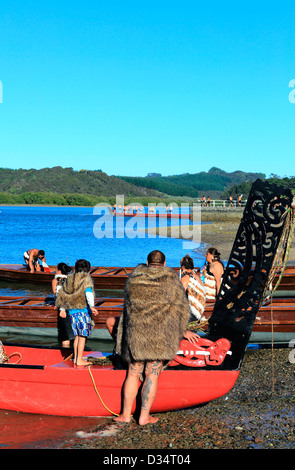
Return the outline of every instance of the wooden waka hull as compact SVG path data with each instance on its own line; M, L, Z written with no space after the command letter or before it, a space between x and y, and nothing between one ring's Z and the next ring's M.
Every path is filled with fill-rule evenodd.
M55 276L56 271L56 266L49 266L50 272L36 272L32 273L27 270L26 266L19 264L2 265L0 267L0 280L16 282L20 282L36 284L50 284ZM120 267L92 267L90 273L96 289L116 289L123 290L128 276L132 272L133 268L129 267L128 268Z
M96 289L106 289L123 290L128 276L133 271L134 267L92 267L90 273ZM56 266L49 266L51 273L41 272L30 273L24 265L20 264L0 264L0 280L40 284L50 284L55 274ZM283 291L295 291L295 266L288 266L285 271L279 286L278 285L278 290ZM180 268L173 268L178 272ZM274 280L274 286L277 279L276 277Z
M18 355L12 356L9 364L0 364L0 409L31 413L65 416L107 416L120 413L122 388L126 374L126 370L118 370L111 366L91 365L90 369L82 366L74 366L71 359L65 359L69 354L68 350L51 349L32 347L5 345L5 349L8 356L17 352L21 357L19 364L11 364L18 360ZM159 377L159 386L157 396L150 412L159 412L180 409L194 406L209 402L226 394L233 386L239 374L239 370L205 370L196 368L183 370L164 370ZM103 353L91 352L86 355L101 357ZM100 396L96 393L95 386Z
M53 297L20 297L0 296L0 326L21 327L50 328L57 328L58 311L55 307ZM291 298L275 298L272 303L264 304L260 309L255 321L253 328L253 332L271 332L273 327L273 333L293 333L295 336L295 299ZM95 299L95 307L98 311L100 315L93 317L95 327L99 329L105 328L105 320L111 316L120 316L122 311L124 302L123 298L110 298L102 297ZM208 303L204 312L204 316L209 319L212 313L214 307L214 303Z
M12 297L0 296L0 326L21 327L48 328L57 328L58 310L54 305L53 297ZM113 316L120 316L123 308L124 299L120 298L107 298L104 297L95 299L95 306L100 314L94 318L96 328L105 328L105 322L108 317Z

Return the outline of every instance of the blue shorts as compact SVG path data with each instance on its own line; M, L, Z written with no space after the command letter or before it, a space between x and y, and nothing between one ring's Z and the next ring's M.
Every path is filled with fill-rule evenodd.
M83 309L79 310L78 309L73 311L69 311L72 329L75 336L82 336L87 337L90 335L92 326L91 323L91 318L87 310Z

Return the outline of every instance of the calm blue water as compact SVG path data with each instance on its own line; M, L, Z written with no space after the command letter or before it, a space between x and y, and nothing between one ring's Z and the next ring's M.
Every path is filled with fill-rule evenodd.
M168 266L179 266L180 259L189 252L194 258L196 265L200 265L203 260L199 254L193 251L196 246L193 242L169 238L143 236L144 223L149 227L166 222L160 221L140 219L138 228L134 226L134 219L119 217L118 222L118 228L114 220L113 238L97 238L94 233L98 234L99 230L110 236L110 227L108 223L102 224L104 215L94 214L94 208L64 207L35 207L1 206L0 211L0 264L11 263L15 264L23 263L23 252L31 248L44 249L46 256L46 260L49 265L55 265L61 261L73 265L77 259L82 258L89 260L92 266L133 266L145 261L149 252L156 249L164 251ZM176 224L178 220L168 220L167 224ZM189 221L184 219L182 223L187 225ZM136 228L142 229L136 232Z
M142 239L137 236L130 238L135 233L134 222L132 218L120 218L117 225L110 227L107 222L103 225L99 215L94 213L94 208L62 207L32 207L0 206L0 264L12 263L17 264L23 263L23 252L31 248L43 249L46 254L46 260L48 264L55 265L62 261L73 265L78 258L87 258L93 266L97 265L112 266L133 266L145 261L149 252L155 249L159 249L165 253L168 266L179 266L180 260L185 254L190 253L194 258L196 266L203 262L203 257L193 251L196 244L178 239L157 237L151 238L145 235ZM59 438L72 440L77 430L87 430L94 422L99 423L100 419L82 418L78 419L32 415L21 413L0 411L0 448L28 448L57 447ZM0 284L0 294L5 295L46 295L51 293L51 286L39 286L2 282ZM34 343L34 339L27 335L22 339L20 334L15 337L9 334L0 338L4 341L10 341ZM137 229L144 229L143 222L150 227L156 225L163 224L163 220L149 222L142 218ZM113 231L113 238L97 238L94 233L98 234L99 230L105 230L108 235ZM37 338L37 342L51 344L49 340ZM183 224L188 225L188 220L183 220ZM172 219L171 224L179 223ZM115 293L109 291L110 296ZM29 429L30 433L23 431ZM113 346L111 341L111 351Z

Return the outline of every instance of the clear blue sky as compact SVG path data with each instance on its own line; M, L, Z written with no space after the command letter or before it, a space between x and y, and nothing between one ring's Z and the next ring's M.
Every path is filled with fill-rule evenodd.
M213 165L228 171L241 170L291 176L295 175L295 104L289 101L289 82L295 78L295 5L292 1L268 2L264 1L226 2L117 0L75 1L11 0L0 3L0 79L4 96L0 104L0 166L11 168L39 168L59 165L78 169L101 169L109 174L143 176L152 171L167 175L208 171Z

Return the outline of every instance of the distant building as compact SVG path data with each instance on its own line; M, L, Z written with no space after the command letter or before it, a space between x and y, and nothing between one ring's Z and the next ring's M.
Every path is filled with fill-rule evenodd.
M159 173L148 173L147 177L160 177L163 176Z

